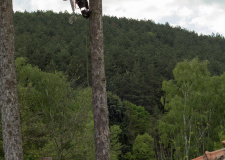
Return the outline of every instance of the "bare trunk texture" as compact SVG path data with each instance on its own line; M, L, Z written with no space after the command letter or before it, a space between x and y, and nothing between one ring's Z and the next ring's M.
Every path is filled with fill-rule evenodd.
M3 144L5 160L23 160L22 141L21 129L20 124L20 118L18 105L18 101L16 81L16 77L14 57L14 34L13 17L12 0L0 0L0 103L2 115L2 124Z
M102 0L91 0L90 3L90 8L92 12L91 16L90 17L90 41L91 61L92 83L93 96L94 118L95 140L96 160L110 160L110 151L109 122L107 102L106 85L105 71L104 64L104 60L103 37L103 33L102 10Z

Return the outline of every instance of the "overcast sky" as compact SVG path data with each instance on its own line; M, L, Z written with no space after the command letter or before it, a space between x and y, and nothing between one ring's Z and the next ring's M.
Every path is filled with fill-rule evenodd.
M225 0L102 0L103 4L103 14L106 15L121 17L127 17L127 18L152 20L156 23L160 23L164 24L166 22L173 26L179 26L186 29L202 34L210 35L213 33L218 33L225 36ZM28 10L26 11L47 10L51 10L55 12L63 11L67 10L68 12L72 11L69 0L65 1L61 0L13 0L13 5L14 11L21 11ZM79 12L78 8L76 12Z

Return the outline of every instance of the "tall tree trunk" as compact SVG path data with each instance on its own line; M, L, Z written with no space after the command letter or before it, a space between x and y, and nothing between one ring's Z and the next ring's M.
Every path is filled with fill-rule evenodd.
M109 126L109 121L107 103L106 86L106 82L104 64L104 60L103 37L103 33L102 10L102 0L90 0L90 8L92 11L92 13L90 17L90 41L91 61L92 83L93 96L94 118L95 139L96 159L97 160L110 160L110 149Z
M20 124L20 118L18 105L18 101L16 81L16 76L14 58L14 34L13 17L12 0L0 0L0 101L2 116L2 123L3 145L5 157L5 160L23 160L22 141L21 129Z

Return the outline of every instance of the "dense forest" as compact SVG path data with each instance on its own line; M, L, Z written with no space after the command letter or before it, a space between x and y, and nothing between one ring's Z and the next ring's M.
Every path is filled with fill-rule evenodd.
M103 20L104 34L104 48L107 85L111 140L111 159L132 160L145 160L190 159L201 155L207 150L211 151L223 147L219 144L225 137L224 121L225 113L223 108L225 104L225 41L224 37L218 34L209 36L199 35L193 31L189 31L178 26L174 28L168 24L157 24L149 20L138 20L105 16ZM49 156L59 160L72 159L94 159L94 144L92 104L90 70L89 37L89 22L77 14L77 21L72 24L68 22L70 14L66 12L60 13L38 11L36 12L16 12L14 16L15 34L15 49L19 100L22 123L23 143L25 159L34 160L44 156Z

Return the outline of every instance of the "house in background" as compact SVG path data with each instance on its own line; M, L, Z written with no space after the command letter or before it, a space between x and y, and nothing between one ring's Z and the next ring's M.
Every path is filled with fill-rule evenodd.
M206 151L204 155L201 156L191 160L225 160L225 140L223 141L222 142L222 143L224 147L223 149L222 147L222 149L211 152Z

